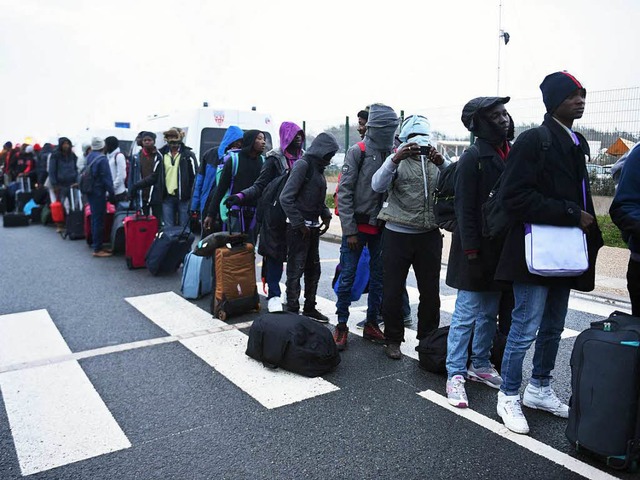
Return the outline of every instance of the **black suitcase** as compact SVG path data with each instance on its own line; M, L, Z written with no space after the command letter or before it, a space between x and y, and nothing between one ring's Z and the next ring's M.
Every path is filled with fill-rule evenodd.
M270 368L280 368L309 377L316 377L332 371L340 363L341 359L331 333L325 326L302 315L288 312L266 314L255 320L250 329L246 354Z
M113 225L111 231L111 242L112 250L114 254L119 253L125 253L125 248L126 242L125 242L124 219L128 216L134 212L128 211L118 210L114 215Z
M3 217L3 227L12 227L29 226L29 218L26 214L22 213L12 212L7 212Z
M163 273L171 273L175 272L183 261L185 256L190 250L195 238L193 234L187 230L188 224L184 227L167 227L162 231L157 234L145 258L146 265L151 274L156 275Z
M23 212L25 206L33 197L31 190L30 183L28 177L20 177L18 181L20 185L19 189L15 195L15 208L16 212Z
M621 469L637 469L640 453L640 319L620 312L614 312L609 319L592 323L590 329L584 331L576 338L571 357L572 391L566 436L577 450L592 454L612 468Z
M76 188L71 188L69 195L70 209L65 218L66 229L64 237L73 240L85 239L84 224L84 214L80 190Z
M33 207L30 214L30 219L32 224L40 224L42 215L43 206L38 205L34 207Z

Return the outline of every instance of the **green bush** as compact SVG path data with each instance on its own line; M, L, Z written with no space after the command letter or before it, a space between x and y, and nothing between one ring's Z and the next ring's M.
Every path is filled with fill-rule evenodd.
M602 232L603 237L605 246L614 247L626 248L627 247L626 243L622 239L620 231L616 225L611 220L610 216L606 215L597 215L598 224Z
M326 197L325 202L328 208L331 209L335 208L335 204L333 196L333 194L327 194Z

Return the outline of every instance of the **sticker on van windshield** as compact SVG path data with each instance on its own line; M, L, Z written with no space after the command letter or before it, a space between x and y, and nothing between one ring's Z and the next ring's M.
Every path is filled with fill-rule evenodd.
M225 112L223 111L214 111L214 119L217 125L220 126L224 123L225 116Z

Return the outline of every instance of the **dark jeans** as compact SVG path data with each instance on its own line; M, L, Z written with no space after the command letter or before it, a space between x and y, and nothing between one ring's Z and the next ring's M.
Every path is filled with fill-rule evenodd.
M440 304L439 289L442 249L443 245L442 236L438 229L419 234L410 234L400 233L385 229L383 243L383 263L384 277L382 311L385 328L385 337L388 344L398 344L404 341L404 328L402 310L402 298L406 280L410 267L413 266L420 295L418 311L418 323L417 338L421 339L440 326Z
M630 259L628 264L627 279L627 286L632 306L632 315L640 318L640 262Z
M268 286L268 299L281 296L281 289L279 283L281 279L283 271L283 262L268 256L263 256L263 262L265 266L265 279Z
M315 308L316 302L316 295L321 272L319 253L319 228L310 228L310 232L305 239L299 230L287 225L287 242L288 248L286 290L286 303L287 310L295 312L299 311L299 300L301 289L300 280L304 274L305 294L304 310L309 310Z
M104 222L106 211L106 198L104 193L100 193L94 196L87 196L91 211L91 219L92 247L94 252L102 251L104 232Z

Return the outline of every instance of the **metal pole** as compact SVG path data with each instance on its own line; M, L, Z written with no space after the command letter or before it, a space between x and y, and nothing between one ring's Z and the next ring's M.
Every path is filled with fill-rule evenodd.
M349 116L346 116L345 119L345 153L348 151L350 143L349 142Z
M502 0L500 0L499 5L499 22L498 29L499 33L498 40L498 48L497 71L497 96L501 95L500 94L500 70L501 48L501 44L503 36L502 35L501 23L502 5Z
M304 134L303 149L307 150L306 149L306 121L303 120L302 125L302 129Z
M401 110L400 113L400 123L402 124L404 121L405 114L404 110Z

